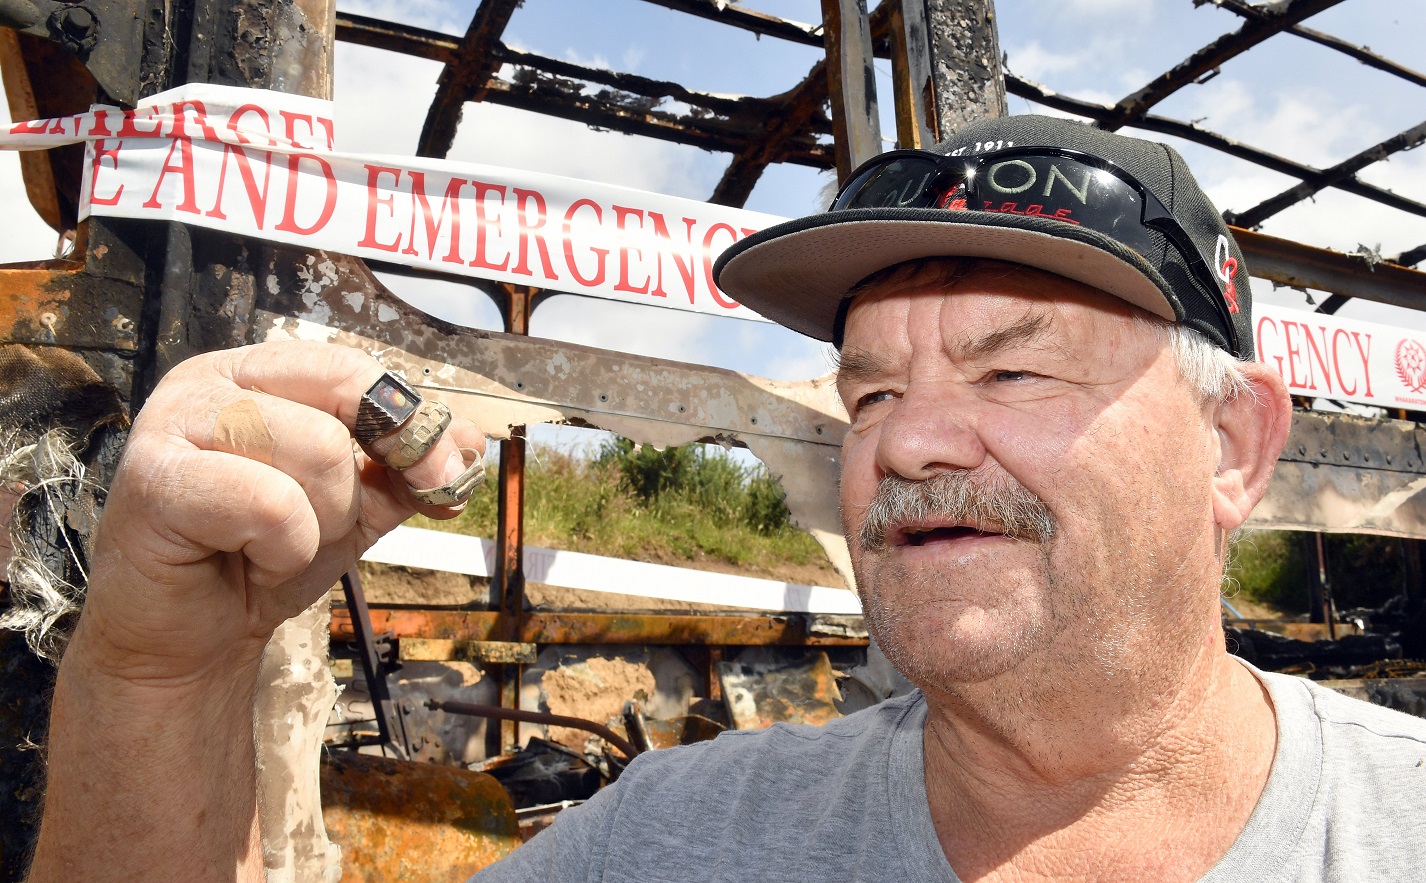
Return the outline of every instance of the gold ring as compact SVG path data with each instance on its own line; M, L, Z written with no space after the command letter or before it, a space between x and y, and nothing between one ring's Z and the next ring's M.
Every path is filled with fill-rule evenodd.
M399 471L409 468L422 458L434 446L451 423L453 413L442 402L427 400L422 402L416 411L403 425L399 433L390 444L383 457L388 467ZM372 446L374 453L381 453L376 449L388 447L385 438L379 444Z

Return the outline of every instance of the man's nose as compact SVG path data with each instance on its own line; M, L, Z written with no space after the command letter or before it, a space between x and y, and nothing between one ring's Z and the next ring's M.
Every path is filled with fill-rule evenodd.
M880 428L877 449L878 464L883 472L915 480L924 479L941 472L958 469L973 469L981 465L987 454L977 429L974 404L966 394L943 386L918 388L914 385L893 403Z

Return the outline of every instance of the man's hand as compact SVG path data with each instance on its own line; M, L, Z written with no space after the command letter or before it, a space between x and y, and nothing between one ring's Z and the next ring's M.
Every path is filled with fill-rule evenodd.
M483 456L484 440L469 423L454 424L419 462L399 474L353 449L352 430L361 396L384 371L374 359L356 350L317 343L281 342L204 355L183 363L165 377L139 415L111 489L97 539L84 636L110 673L136 680L200 677L212 665L231 666L234 654L257 656L278 624L316 602L376 539L419 510L439 518L459 510L418 506L405 490L441 486L465 469L468 457Z
M96 537L86 605L60 668L51 726L49 789L32 879L236 879L262 875L256 835L251 713L256 671L264 647L277 625L317 601L373 542L417 511L448 518L460 509L417 505L408 489L444 486L484 453L484 441L474 425L457 420L419 461L400 474L355 448L352 433L362 395L384 372L378 362L357 350L315 343L281 342L200 356L175 368L157 387L135 422Z

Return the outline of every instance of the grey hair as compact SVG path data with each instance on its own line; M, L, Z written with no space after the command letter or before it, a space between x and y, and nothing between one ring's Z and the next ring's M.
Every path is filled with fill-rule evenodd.
M1145 317L1140 320L1154 327L1165 337L1181 376L1204 401L1225 401L1240 395L1254 396L1254 392L1243 369L1244 363L1228 352L1213 344L1199 332L1185 326Z

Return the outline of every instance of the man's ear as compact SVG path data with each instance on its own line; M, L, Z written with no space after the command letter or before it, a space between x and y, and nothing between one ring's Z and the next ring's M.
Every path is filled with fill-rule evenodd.
M1230 532L1240 527L1265 493L1290 429L1292 404L1284 382L1274 370L1260 363L1245 363L1240 366L1248 382L1248 389L1220 404L1216 410L1216 424L1220 445L1218 469L1213 479L1213 501L1215 520L1220 528Z

